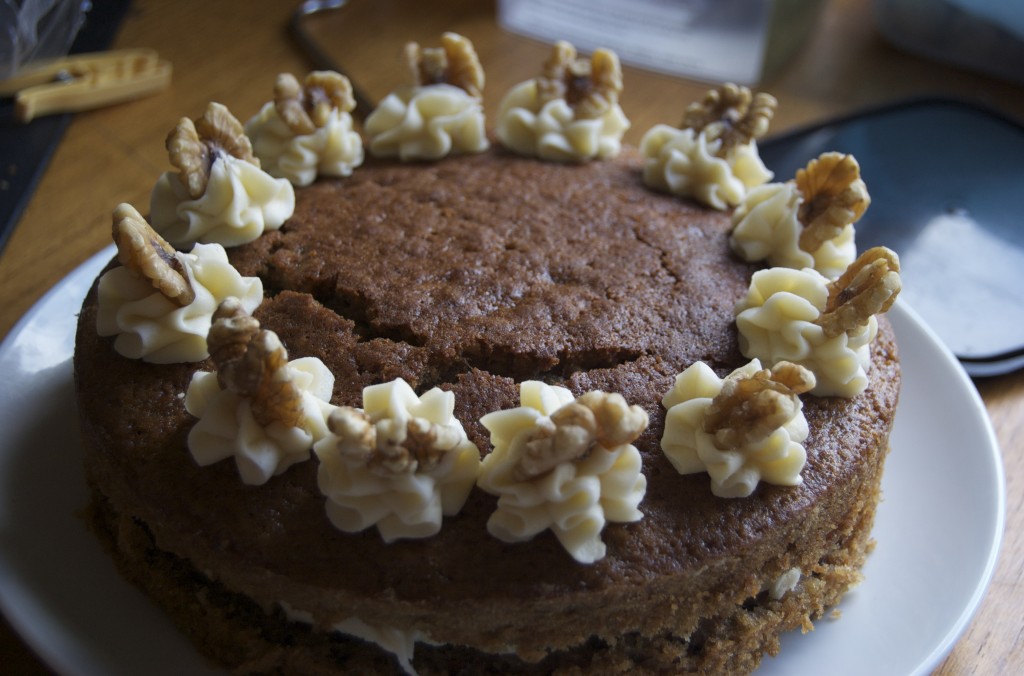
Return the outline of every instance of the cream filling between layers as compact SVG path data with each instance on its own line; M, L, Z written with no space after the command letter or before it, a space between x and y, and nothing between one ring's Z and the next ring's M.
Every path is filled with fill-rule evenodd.
M872 315L863 326L830 338L826 336L822 327L816 323L826 305L829 280L813 269L771 268L754 273L747 294L738 304L735 311L741 352L748 358L758 358L769 367L781 361L789 361L806 367L815 374L816 384L811 393L818 396L834 396L853 397L864 391L869 384L867 371L870 366L870 344L878 333L877 319Z
M838 278L856 258L855 227L851 224L842 229L836 237L826 241L813 253L800 249L799 240L804 228L797 215L804 198L793 182L768 184L751 188L733 215L734 228L730 238L731 247L744 259L752 262L764 260L772 267L785 267L797 269L813 268L829 279Z
M253 145L254 154L260 159L262 168L272 176L286 179L296 187L307 186L314 182L318 176L347 177L364 161L364 153L361 136L354 131L351 114L336 109L332 110L325 125L316 129L313 133L297 135L281 118L274 104L270 102L264 105L260 112L246 123L245 130Z
M360 639L375 644L383 650L394 655L402 669L408 674L415 674L416 672L412 665L416 642L434 644L423 633L417 630L405 631L394 628L373 626L356 617L350 617L331 626L333 631ZM315 622L312 613L295 608L285 601L278 601L278 605L289 621L313 626Z
M277 371L281 378L291 378L301 395L302 425L298 427L287 426L277 422L264 426L255 419L249 399L221 387L216 373L199 371L194 374L185 396L185 409L199 419L191 429L188 438L189 450L197 463L202 467L234 456L242 482L251 485L262 485L294 464L308 459L314 443L328 433L326 419L335 407L328 402L333 392L334 376L318 358L306 357L290 361L286 367Z
M715 444L714 437L703 429L705 413L714 398L721 391L723 382L704 362L696 362L676 377L674 385L664 398L663 403L667 410L661 448L679 474L706 472L710 475L712 493L718 497L733 498L750 496L761 480L775 485L794 486L802 483L801 471L806 463L806 451L800 443L808 437L809 427L800 407L794 416L763 439L736 449L722 450ZM750 376L762 368L756 359L733 372L733 376Z
M780 600L789 592L793 591L797 586L802 578L802 570L798 567L793 567L781 574L768 588L769 596L774 600Z
M436 160L451 154L468 154L482 152L489 147L485 127L485 120L481 102L460 88L445 84L401 88L389 94L365 120L364 129L368 135L370 153L380 157L398 157L402 160Z
M621 151L621 138L631 124L617 103L597 119L577 119L574 110L563 98L541 103L536 80L528 80L513 87L500 104L497 126L497 135L502 144L517 154L559 162L583 162L593 159L603 159L616 156Z
M237 297L247 313L252 313L263 301L263 287L260 278L241 276L229 262L224 248L218 244L196 244L189 254L176 253L196 297L192 303L180 307L154 288L150 281L123 266L112 268L103 274L98 283L97 333L102 336L117 336L113 346L122 356L154 363L198 362L208 357L207 338L213 315L220 303L229 296Z
M175 247L198 242L215 242L226 246L236 246L253 241L266 231L278 229L293 213L295 202L294 188L287 179L273 177L254 164L222 153L212 162L206 192L197 199L192 199L176 173L167 171L158 179L151 193L150 217L153 228Z
M691 197L709 206L721 210L737 206L751 188L766 183L774 174L766 168L759 156L755 140L729 149L722 158L718 154L722 143L719 138L709 142L704 134L689 128L680 129L660 123L647 131L641 140L640 149L646 159L642 174L644 182L650 187L676 195Z

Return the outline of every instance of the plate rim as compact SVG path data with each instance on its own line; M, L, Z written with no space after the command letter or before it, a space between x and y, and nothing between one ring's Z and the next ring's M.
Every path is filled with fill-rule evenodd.
M997 566L1005 529L1006 498L1005 475L1000 448L985 405L973 383L956 358L927 325L905 302L898 300L893 308L898 340L900 327L904 322L927 338L935 349L945 356L957 379L957 385L968 398L985 434L984 440L995 479L995 520L990 525L994 531L982 572L976 580L969 599L930 654L921 656L918 667L913 673L928 673L944 660L972 622L989 588ZM112 244L97 252L75 268L38 299L13 327L0 344L0 361L14 350L17 339L74 283L81 283L83 288L74 290L79 302L89 290L92 280L113 254ZM43 662L64 673L88 673L84 665L75 665L53 653L52 642L38 623L14 607L5 577L0 579L0 608L12 628ZM9 447L0 446L0 454L11 452ZM89 646L84 644L77 647L88 654ZM61 640L67 641L75 638L64 636ZM4 552L0 551L0 560L5 558ZM53 616L55 608L47 608Z

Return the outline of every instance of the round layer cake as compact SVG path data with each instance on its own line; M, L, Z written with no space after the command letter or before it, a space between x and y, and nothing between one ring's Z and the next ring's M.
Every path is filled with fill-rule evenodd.
M713 496L707 474L679 475L659 448L666 414L661 401L680 371L701 360L722 376L749 361L739 351L734 309L756 268L729 252L730 216L644 187L639 154L627 148L617 159L565 165L518 157L499 149L425 164L369 160L349 178L321 180L296 192L295 212L282 228L227 252L238 272L262 279L266 297L253 316L278 335L291 357L318 356L334 375L333 405L361 406L363 388L401 377L419 393L437 387L455 394L455 414L484 456L492 449L481 416L519 405L518 384L529 379L560 385L578 395L593 389L619 393L648 412L650 423L637 442L648 487L636 523L609 523L601 534L608 552L593 564L578 563L548 531L525 543L505 543L489 534L487 524L498 499L476 487L436 536L385 543L376 529L342 533L327 518L314 455L260 486L245 485L229 460L201 468L188 452L187 437L195 422L182 401L195 370L213 370L210 362L160 365L123 357L96 330L96 289L82 305L75 357L76 384L96 523L126 575L144 587L216 662L247 672L401 671L404 665L421 673L750 671L765 653L776 653L780 632L810 624L857 582L866 554L900 382L893 332L883 319L872 349L869 388L854 398L804 396L807 461L800 486L759 485L751 497L730 499ZM351 636L353 623L402 639L374 642ZM414 656L393 654L416 640Z

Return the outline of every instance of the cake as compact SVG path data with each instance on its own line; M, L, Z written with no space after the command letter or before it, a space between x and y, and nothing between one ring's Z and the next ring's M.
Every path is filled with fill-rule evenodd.
M514 152L495 138L453 144L464 149L408 162L411 145L388 134L376 153L353 149L349 122L331 122L307 100L314 131L336 123L349 155L316 178L285 168L295 186L288 216L257 208L258 234L233 236L225 247L202 241L225 224L197 206L178 228L160 204L190 187L160 179L148 220L126 204L114 212L119 254L84 299L73 359L93 525L125 576L145 590L212 661L242 673L743 673L778 651L781 632L812 627L858 580L866 557L900 381L894 336L881 303L857 304L857 327L873 321L870 338L859 342L856 392L814 396L816 362L764 354L736 328L739 309L764 312L753 281L773 269L736 253L733 210L712 208L643 181L652 158L629 146L587 141L589 156L573 161L537 157L551 139ZM234 410L252 394L232 372L250 352L260 346L272 409L286 395L293 405L268 424L254 402L248 423L281 440L272 462L252 452L243 459L212 409ZM564 470L605 492L576 517L531 526L530 487ZM399 508L383 517L366 504L365 484L418 478L440 491L430 520L409 521ZM180 125L168 144L182 177L181 147L207 148L206 172L226 152L206 135L213 128L229 128L237 141L243 125L213 107L200 122ZM428 419L432 454L360 445L359 439L382 430L381 416L398 409L402 425ZM175 341L119 325L137 300L175 317ZM801 281L824 317L835 280L806 269ZM242 178L262 195L289 193L282 177ZM586 426L575 415L597 426L578 452L559 444ZM514 455L537 440L545 443L533 469ZM346 114L345 82L330 80L337 95L327 109ZM734 466L749 442L772 458ZM417 105L406 90L386 115ZM786 417L764 430L761 406ZM450 463L442 480L415 473ZM519 109L514 131L541 112ZM467 44L446 35L445 47L466 54ZM116 284L147 287L127 300ZM821 340L846 342L846 325ZM617 69L606 54L594 60L598 69ZM726 460L707 462L702 443ZM203 188L177 201L198 204ZM584 477L584 463L605 465ZM249 124L254 148L262 131ZM296 91L287 78L278 91Z

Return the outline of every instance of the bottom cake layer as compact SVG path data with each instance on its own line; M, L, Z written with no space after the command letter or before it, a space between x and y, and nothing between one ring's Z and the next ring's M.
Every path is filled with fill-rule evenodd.
M599 627L587 642L567 650L554 650L538 662L527 662L512 654L491 654L470 647L417 643L411 668L420 674L533 673L556 674L579 673L621 674L626 673L748 673L756 669L764 655L777 655L780 635L800 627L805 633L861 579L860 569L873 545L870 535L880 491L884 450L869 478L862 482L841 523L826 524L823 530L829 537L809 539L820 544L816 551L780 552L780 560L802 562L798 576L778 576L778 566L766 565L760 591L733 589L708 590L706 596L672 598L672 604L702 605L696 627L667 628L651 635L633 632L610 639L600 637ZM236 673L284 673L307 674L350 673L403 673L399 658L375 644L334 631L318 630L302 622L290 620L281 607L263 608L247 596L228 589L197 571L188 561L158 548L146 524L119 510L95 487L89 512L94 530L110 551L123 575L150 595L209 660ZM720 600L732 594L734 600L723 605Z

